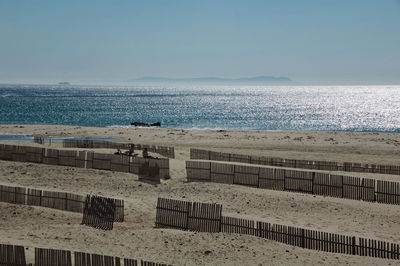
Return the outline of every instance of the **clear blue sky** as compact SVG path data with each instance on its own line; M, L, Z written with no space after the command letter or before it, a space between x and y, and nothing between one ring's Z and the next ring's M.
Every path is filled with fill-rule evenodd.
M262 75L285 76L304 84L400 84L400 1L394 0L306 0L298 1L206 0L192 1L188 0L108 1L70 0L66 1L12 0L0 0L0 82L40 82L44 83L63 81L94 83L105 81L117 82L144 76L187 77L215 76L224 77L242 77Z

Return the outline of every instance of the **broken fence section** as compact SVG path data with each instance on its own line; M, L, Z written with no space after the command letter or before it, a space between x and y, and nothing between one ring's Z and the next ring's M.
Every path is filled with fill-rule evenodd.
M73 212L82 213L83 214L86 200L86 196L85 196L63 192L47 191L30 188L0 185L0 202L5 202L15 204L19 204L44 207ZM111 199L115 205L114 222L124 222L124 200L116 199Z
M116 207L116 203L114 199L97 196L92 196L88 195L85 201L85 205L83 213L82 224L90 226L98 229L107 230L113 230L113 225L115 218Z

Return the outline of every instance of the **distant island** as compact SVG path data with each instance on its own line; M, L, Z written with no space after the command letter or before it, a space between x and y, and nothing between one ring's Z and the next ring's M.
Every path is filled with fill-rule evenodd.
M128 80L128 82L141 83L186 83L209 84L237 84L250 85L248 84L255 85L278 85L289 84L289 85L294 83L290 78L286 77L259 76L254 77L230 78L210 77L188 78L177 78L155 77L145 77L134 79Z
M59 82L58 85L72 85L68 82Z

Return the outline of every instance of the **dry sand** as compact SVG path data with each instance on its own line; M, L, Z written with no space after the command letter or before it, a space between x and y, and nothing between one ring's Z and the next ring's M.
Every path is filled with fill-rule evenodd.
M171 178L156 186L138 182L137 175L96 170L28 163L0 161L0 184L16 185L81 194L92 193L124 199L126 219L125 223L117 223L112 231L103 231L80 225L82 215L45 208L0 203L0 243L20 244L31 248L27 252L31 256L32 247L58 248L149 260L180 265L311 265L321 264L396 265L396 261L321 252L298 248L255 237L232 234L215 234L187 232L154 228L156 200L159 196L193 201L223 203L223 214L350 235L372 238L400 243L400 207L398 206L277 191L265 190L231 185L208 183L185 183L185 160L189 159L189 148L193 147L254 155L277 156L289 158L395 164L400 164L400 135L379 133L233 131L194 131L169 129L96 128L57 126L0 125L0 134L40 134L57 137L75 136L80 137L113 137L119 140L145 144L156 144L175 147L176 159L171 160ZM368 174L368 177L391 180L400 180L399 176ZM350 173L356 176L366 176L366 174ZM53 143L51 147L61 146Z

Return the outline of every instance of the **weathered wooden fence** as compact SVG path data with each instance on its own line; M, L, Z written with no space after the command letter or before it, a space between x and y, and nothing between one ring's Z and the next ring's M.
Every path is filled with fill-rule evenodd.
M170 199L158 198L156 216L156 227L205 232L220 232L245 234L265 238L287 244L309 249L348 254L400 260L400 245L388 242L330 233L301 228L239 218L222 216L222 205L216 204L195 203ZM190 226L190 219L195 219L197 226ZM191 214L193 208L200 210L198 215Z
M158 198L157 204L156 223L156 227L161 228L175 228L184 230L188 230L204 232L220 232L220 222L222 209L221 205L217 204L195 203L170 199Z
M68 266L72 266L71 251L62 250L48 249L39 248L35 248L35 266L52 266L57 265Z
M152 158L132 157L124 155L106 154L89 151L85 151L49 149L40 147L21 146L13 145L0 144L0 160L5 160L40 163L92 169L108 170L111 171L133 173L139 175L141 180L148 181L154 183L160 183L160 179L169 178L169 159L161 158Z
M400 182L385 181L365 178L337 175L315 172L262 167L199 161L186 161L187 180L190 182L211 182L242 185L259 188L304 193L374 202L400 205Z
M92 196L85 196L63 192L45 191L31 188L7 186L5 185L0 185L0 201L10 203L45 207L50 208L73 212L82 213L84 212L86 198ZM124 222L124 200L112 199L115 205L115 211L114 222Z
M298 168L319 170L340 171L374 173L397 175L400 175L400 165L383 165L347 162L314 161L310 160L299 160L279 158L274 157L254 156L238 154L233 154L197 149L190 149L190 159L194 159L218 161L225 161L264 165L292 168Z
M25 250L23 246L10 245L6 244L0 244L0 265L9 266L7 265L20 266L24 266L28 265L26 263Z
M146 147L149 152L157 153L168 158L175 158L175 154L174 147L169 147L154 145L137 144L131 143L116 142L106 141L96 141L88 139L77 140L75 139L64 139L63 142L63 147L74 148L96 148L119 149L129 149L133 144L135 150L142 150Z
M98 229L107 230L113 230L113 224L115 220L116 207L116 203L115 199L89 195L86 197L85 204L83 215L82 224L90 226Z
M119 257L110 256L97 254L93 254L81 252L74 252L66 250L49 249L41 248L34 248L34 256L35 266L73 266L71 265L80 266L139 266L167 266L170 264L157 263L144 260L128 259L127 258L123 259ZM25 254L25 247L5 244L0 244L0 265L9 266L27 266ZM73 260L74 264L71 264Z

